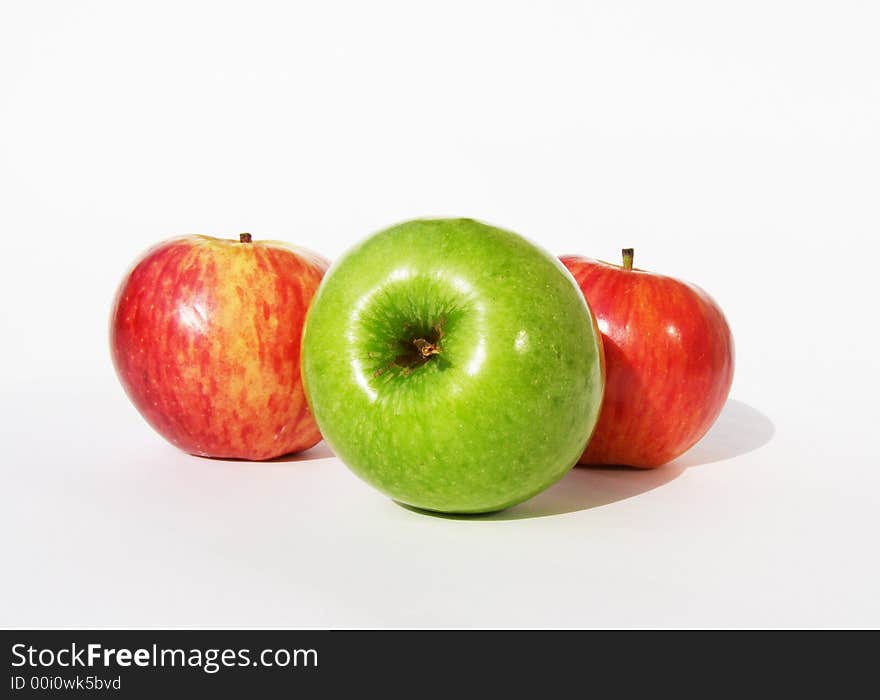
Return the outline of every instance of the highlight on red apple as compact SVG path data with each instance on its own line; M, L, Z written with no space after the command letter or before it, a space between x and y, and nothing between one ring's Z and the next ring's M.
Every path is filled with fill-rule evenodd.
M683 454L709 430L721 411L729 393L734 373L734 342L723 311L705 291L687 282L633 267L634 250L624 248L622 266L580 256L562 256L562 262L574 276L596 318L602 337L606 366L606 388L598 424L579 464L587 465L622 465L644 468L660 466Z
M319 256L278 241L254 241L246 232L233 241L198 235L175 238L157 245L140 258L119 286L111 314L110 340L113 363L126 393L149 424L172 444L192 454L209 457L263 460L306 449L321 441L320 433L307 405L301 379L300 352L302 330L308 306L329 264Z

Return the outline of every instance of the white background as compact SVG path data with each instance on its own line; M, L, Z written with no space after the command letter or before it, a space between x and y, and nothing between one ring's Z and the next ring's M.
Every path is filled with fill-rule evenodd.
M379 2L267 3L249 2L4 2L0 8L0 431L2 442L0 624L10 626L293 626L298 627L555 626L880 626L877 261L880 221L880 5L870 2ZM693 281L707 289L726 311L737 341L737 371L729 405L708 437L682 459L654 472L576 470L546 493L505 513L476 519L435 518L402 509L360 482L321 446L297 460L264 464L202 460L178 452L151 431L128 402L111 370L106 335L111 298L122 275L143 248L172 235L191 233L285 239L334 257L359 238L399 220L426 215L472 216L518 231L551 250L616 259L622 246L635 245L637 265Z

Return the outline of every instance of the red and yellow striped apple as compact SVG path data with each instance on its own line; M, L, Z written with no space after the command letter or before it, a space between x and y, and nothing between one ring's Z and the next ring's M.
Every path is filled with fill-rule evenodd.
M117 293L111 319L111 350L118 377L131 400L150 425L171 443L192 454L211 457L262 460L310 448L322 438L307 405L301 380L300 349L303 323L309 304L329 264L318 256L280 242L252 241L250 234L241 234L239 240L225 240L204 236L188 236L169 240L149 250L125 277Z
M581 288L595 316L601 332L606 362L606 388L598 424L579 463L589 465L623 465L645 468L660 466L683 454L705 434L717 418L729 393L734 371L734 345L729 326L719 306L702 289L676 279L632 268L633 249L625 249L623 267L580 256L565 256L561 258Z

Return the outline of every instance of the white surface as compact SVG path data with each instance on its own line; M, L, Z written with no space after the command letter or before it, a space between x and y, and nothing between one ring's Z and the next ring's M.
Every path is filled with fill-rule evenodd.
M3 3L0 13L0 318L2 463L0 625L18 626L880 626L880 452L877 447L878 329L876 305L880 175L880 7L869 2L334 3L248 3ZM732 401L707 439L677 463L655 472L576 471L543 495L504 514L472 520L432 518L400 508L365 486L321 448L299 461L263 464L201 460L175 451L150 430L126 400L112 372L106 342L106 322L115 285L142 248L169 236L189 232L283 238L335 256L355 240L392 222L421 215L469 215L520 231L551 250L615 259L622 246L636 246L637 265L694 281L711 292L728 314L739 350Z

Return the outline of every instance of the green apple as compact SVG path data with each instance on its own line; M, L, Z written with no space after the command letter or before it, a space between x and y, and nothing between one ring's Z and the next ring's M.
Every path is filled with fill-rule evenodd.
M303 335L303 374L309 403L324 438L346 465L360 477L398 502L434 512L476 513L499 510L525 500L557 481L577 462L596 423L604 389L604 371L600 335L581 291L558 260L516 234L469 219L414 220L379 232L345 254L326 274L308 314Z

